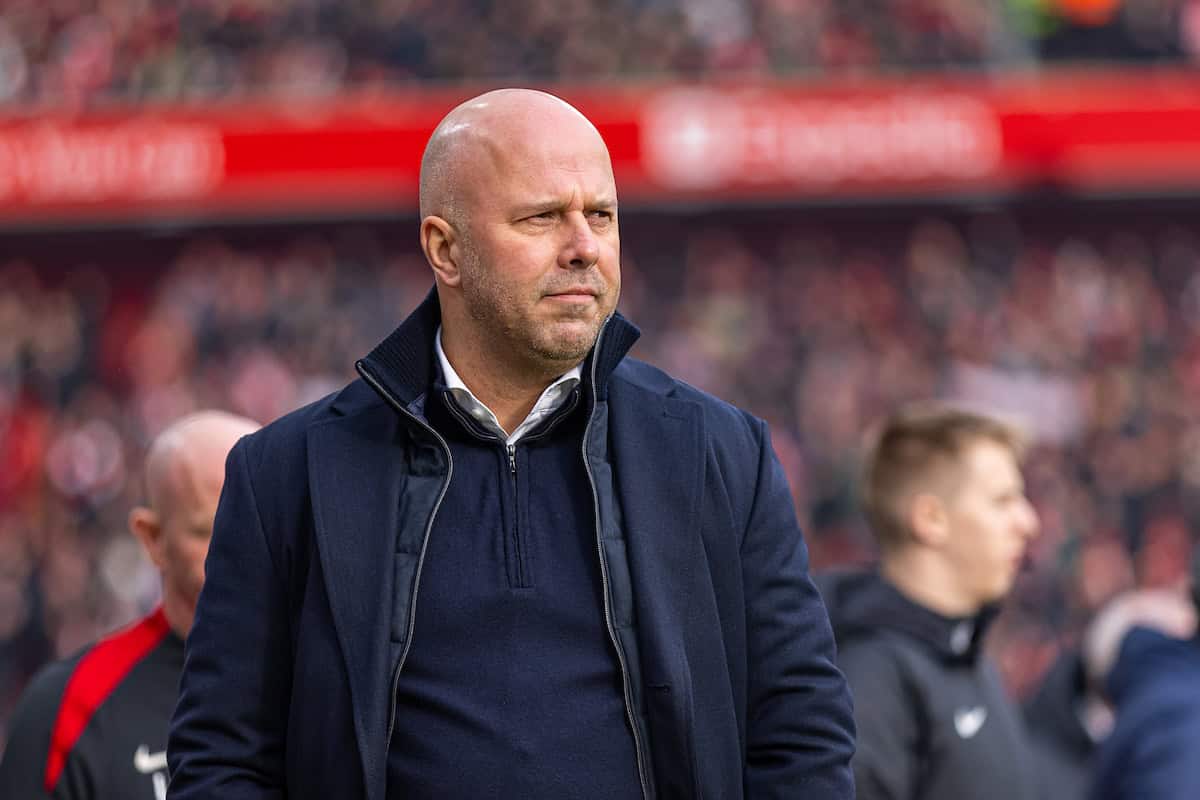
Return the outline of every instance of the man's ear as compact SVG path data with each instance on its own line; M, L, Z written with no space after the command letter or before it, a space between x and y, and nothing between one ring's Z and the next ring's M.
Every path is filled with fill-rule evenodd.
M420 228L420 241L422 249L439 282L450 287L460 286L461 275L457 261L457 233L452 225L442 217L431 215L423 219Z
M131 532L139 541L148 557L155 566L161 570L164 562L162 524L159 514L149 508L143 507L136 507L130 511L128 519L128 526Z
M909 528L914 538L920 543L933 547L940 547L945 543L949 535L949 522L944 500L933 492L922 492L914 495L909 503Z

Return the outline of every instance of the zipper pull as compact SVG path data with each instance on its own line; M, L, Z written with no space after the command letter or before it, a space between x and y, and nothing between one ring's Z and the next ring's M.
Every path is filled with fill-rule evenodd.
M507 449L508 461L511 473L515 476L517 472L517 469L515 457L515 444L508 444Z

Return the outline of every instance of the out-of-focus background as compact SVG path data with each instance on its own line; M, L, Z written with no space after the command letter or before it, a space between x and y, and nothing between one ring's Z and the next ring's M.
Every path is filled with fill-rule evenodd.
M453 104L491 86L534 85L562 94L595 120L611 146L622 199L624 310L645 332L636 354L771 421L818 568L868 561L872 546L852 494L861 434L869 422L906 401L938 396L1020 419L1035 435L1027 477L1044 529L992 641L1011 689L1022 696L1098 605L1121 589L1181 581L1200 517L1200 217L1200 0L413 0L3 0L0 4L0 741L10 706L36 668L143 612L155 602L158 579L125 529L147 441L175 417L200 407L225 407L267 422L351 379L354 362L422 299L432 282L416 243L415 174L425 137Z

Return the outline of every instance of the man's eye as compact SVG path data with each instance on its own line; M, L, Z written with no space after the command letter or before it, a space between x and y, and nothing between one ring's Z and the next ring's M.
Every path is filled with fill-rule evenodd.
M597 210L590 213L592 217L601 219L607 221L613 219L613 213L610 211L601 210Z

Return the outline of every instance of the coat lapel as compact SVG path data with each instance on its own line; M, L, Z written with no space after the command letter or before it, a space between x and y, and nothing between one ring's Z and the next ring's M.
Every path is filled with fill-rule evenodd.
M691 681L686 638L694 615L693 598L704 597L695 584L708 578L699 518L705 459L702 410L697 404L656 394L628 384L610 394L611 438L617 490L624 518L647 707L658 781L664 797L695 797L695 767L692 739Z
M687 599L680 593L689 587L687 568L704 555L699 529L700 492L703 481L705 462L702 409L695 403L654 394L633 386L610 395L611 432L617 488L625 520L627 543L636 558L635 590L639 585L661 587L653 592L641 592L636 599L640 614L639 627L660 622L668 623L671 630L645 632L678 638L678 615L687 608Z
M317 545L335 627L347 669L357 737L369 796L376 793L386 752L380 752L386 736L390 670L395 646L389 634L393 610L394 568L399 499L404 478L404 462L396 441L398 425L395 413L382 407L350 417L340 417L311 427L308 436L308 456Z

